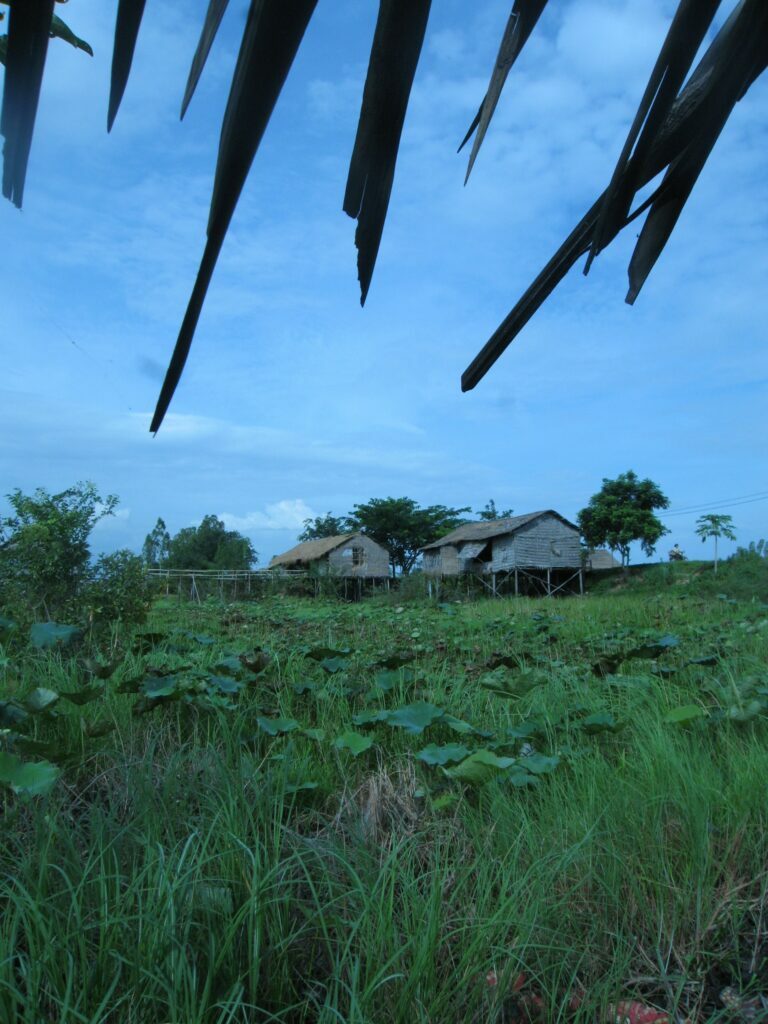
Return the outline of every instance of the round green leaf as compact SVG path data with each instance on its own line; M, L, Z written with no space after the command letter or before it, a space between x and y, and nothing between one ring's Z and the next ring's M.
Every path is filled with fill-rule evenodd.
M355 756L357 756L369 749L373 744L373 739L362 735L353 731L349 731L336 738L333 745L336 749L343 750L347 750Z
M443 717L444 713L443 709L426 702L419 702L396 709L388 714L386 721L390 726L402 728L412 734L420 734L426 728Z
M470 752L468 748L460 744L454 743L439 746L431 744L417 752L415 756L424 763L431 766L441 766L451 762L456 762L460 761L468 756Z
M257 723L260 729L269 735L274 736L291 732L299 728L300 724L297 720L286 718L274 718L272 719L261 716L257 717Z
M24 705L29 712L34 713L39 713L49 708L59 700L59 694L49 689L38 687L29 694L24 701Z
M448 777L471 785L483 785L503 771L516 764L516 758L498 756L491 751L482 749L475 752L456 766L443 770Z
M60 624L54 622L34 623L30 630L30 641L33 647L40 649L58 646L66 646L80 636L81 631L77 626Z
M41 795L45 793L51 788L59 774L59 769L47 762L25 763L14 756L5 752L0 751L0 784L7 785L14 793L30 795Z

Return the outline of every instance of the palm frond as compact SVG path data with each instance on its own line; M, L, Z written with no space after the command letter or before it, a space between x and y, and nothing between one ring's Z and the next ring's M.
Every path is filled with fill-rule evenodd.
M718 138L735 105L751 83L768 65L768 6L761 0L745 0L735 12L735 17L726 25L720 42L721 52L717 63L711 63L706 72L707 114L680 153L670 164L635 247L629 269L630 286L626 301L633 303L665 245Z
M192 98L227 6L229 0L210 0L205 20L196 51L194 55L181 107L180 119L183 119L187 108Z
M632 303L664 246L712 148L734 106L766 66L768 51L768 7L763 0L741 0L719 31L681 91L669 105L666 93L659 102L667 114L651 135L640 134L637 145L609 187L586 214L464 372L460 383L464 392L475 387L582 254L592 250L599 223L602 233L599 246L603 248L631 221L650 206L650 212L630 264L630 289L626 300ZM633 215L627 212L634 195L667 168L667 174L656 192ZM629 137L646 120L639 111ZM647 91L640 109L654 110ZM609 214L600 219L607 199L611 205Z
M625 220L638 187L638 172L671 108L718 8L722 0L681 0L637 111L604 198L584 273L588 272L592 261L620 223ZM634 154L633 169L628 168L630 158Z
M54 0L27 0L22 4L16 3L11 6L5 58L5 72L2 111L0 115L0 132L5 140L3 159L2 192L16 207L21 208L31 145L51 27Z
M288 6L281 0L252 0L249 10L223 121L207 231L208 238L196 280L159 397L150 428L154 434L161 425L184 368L207 290L233 213L249 170L276 102L318 0L295 0Z
M515 0L500 46L486 94L472 123L459 148L461 150L477 128L477 132L469 158L465 181L466 185L495 110L508 75L534 28L548 0Z
M358 251L358 274L361 290L361 304L365 303L371 280L386 217L405 114L424 38L432 0L381 0L368 68L357 132L349 169L342 210L358 222L354 240Z
M108 132L111 130L125 90L134 54L138 34L145 6L145 0L119 0L115 28L107 125Z

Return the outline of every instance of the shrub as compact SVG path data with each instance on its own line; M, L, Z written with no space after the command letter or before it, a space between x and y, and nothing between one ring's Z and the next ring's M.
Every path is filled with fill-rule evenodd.
M116 622L131 625L143 623L156 591L156 584L146 573L141 558L127 550L120 550L108 555L101 555L96 561L84 594L84 602L90 622L94 625L101 626Z

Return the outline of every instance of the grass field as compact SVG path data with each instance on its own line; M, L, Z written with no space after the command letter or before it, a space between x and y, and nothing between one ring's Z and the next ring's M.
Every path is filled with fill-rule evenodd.
M14 765L15 783L4 791L0 891L0 1021L132 1024L258 1022L465 1022L654 1020L699 1022L767 1019L768 974L768 606L760 588L735 596L682 582L679 575L565 600L506 600L435 604L381 597L356 604L275 596L258 603L189 605L161 599L139 636L115 631L96 659L84 647L34 648L8 634L1 664L6 781ZM56 764L54 768L22 775L15 759Z

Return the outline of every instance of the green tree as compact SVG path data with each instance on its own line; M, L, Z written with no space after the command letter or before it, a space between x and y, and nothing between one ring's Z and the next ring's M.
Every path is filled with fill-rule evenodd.
M723 537L730 540L735 540L736 536L731 515L707 514L698 518L696 522L696 534L701 537L703 543L709 538L714 538L714 572L717 573L718 561L718 538Z
M224 522L214 515L206 515L197 527L182 528L170 541L167 563L168 568L183 569L221 569L244 570L250 569L257 560L258 556L249 539L234 531L227 530Z
M482 521L493 521L498 519L509 518L514 514L512 509L498 510L493 499L489 499L484 508L476 513Z
M11 515L0 518L0 602L26 616L52 618L70 609L88 578L90 556L89 537L96 523L105 517L113 514L119 499L112 494L102 499L93 483L83 482L54 495L39 487L32 495L25 495L18 488L6 497L13 511Z
M406 575L411 571L421 548L444 535L465 521L463 514L472 511L468 508L454 509L441 505L420 508L417 502L406 497L390 498L372 499L364 504L356 504L349 516L348 523L350 529L358 529L389 550L393 577L399 571Z
M603 479L602 489L590 499L588 506L578 513L578 522L582 536L589 548L608 546L612 551L620 552L623 566L628 567L631 543L639 541L645 554L651 556L659 539L669 531L654 514L654 509L668 508L669 502L658 486L649 479L640 480L632 470L619 475L615 480Z
M318 516L314 518L308 518L303 521L304 528L297 538L301 542L330 537L348 532L349 526L347 518L334 516L330 511L324 516Z
M153 529L146 537L142 549L142 558L146 566L150 568L162 568L168 558L170 546L170 535L163 519L159 517Z
M145 619L155 593L155 583L145 571L146 561L130 551L125 549L99 556L92 568L83 596L88 619L91 625L110 627L117 622L133 625L142 623Z

